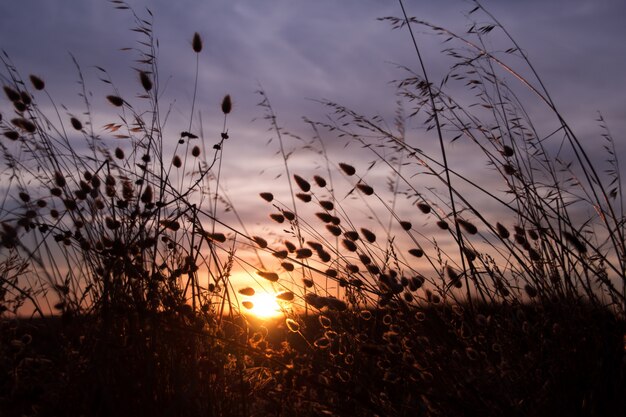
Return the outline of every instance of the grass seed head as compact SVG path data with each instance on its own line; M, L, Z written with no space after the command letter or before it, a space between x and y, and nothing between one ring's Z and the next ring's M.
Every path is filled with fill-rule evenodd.
M344 173L348 176L351 176L355 174L356 172L355 168L352 166L345 163L339 163L339 166Z
M313 178L317 185L321 188L327 187L326 186L326 180L320 176L316 175Z
M202 40L198 32L195 32L192 39L192 48L195 53L199 53L202 51L203 45Z
M252 296L255 294L255 290L253 288L249 287L247 287L240 289L238 292L242 295L248 296Z
M257 271L257 274L263 278L271 282L277 282L279 278L278 274L277 274L273 272L261 271Z
M322 206L325 210L330 211L334 209L334 204L330 201L324 200L319 202L320 206Z
M270 214L270 218L278 223L283 223L285 220L284 216L282 214L272 213L274 214Z
M119 107L123 106L124 102L124 101L121 97L113 95L110 95L106 96L107 100L114 106Z
M73 117L71 117L70 120L72 126L75 130L80 131L82 130L82 123L77 118Z
M496 229L500 238L504 239L508 239L510 237L510 233L507 228L498 222L496 225Z
M35 89L39 91L44 89L45 88L45 84L43 80L39 77L31 74L29 77L31 83Z
M305 192L309 192L311 188L310 183L298 175L293 175L294 179L296 183L301 190Z
M21 97L19 93L17 91L10 87L5 85L3 88L4 92L8 99L12 102L20 101Z
M229 114L232 110L232 103L231 96L228 94L223 97L223 99L221 105L221 109L224 114L225 115Z
M312 200L312 196L310 194L302 193L297 193L296 196L297 198L306 203L310 202Z
M259 247L263 249L267 248L268 244L268 242L264 239L261 237L257 236L253 236L252 239Z
M153 86L152 81L149 75L144 71L139 71L139 76L141 84L145 91L148 92L152 89Z
M366 195L369 195L367 196L374 194L374 190L372 187L368 185L363 183L360 183L356 185L357 188Z

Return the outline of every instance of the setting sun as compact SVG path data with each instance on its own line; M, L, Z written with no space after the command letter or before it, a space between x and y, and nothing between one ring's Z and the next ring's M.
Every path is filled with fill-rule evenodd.
M253 306L247 310L252 314L260 318L268 318L275 317L281 314L280 306L277 301L273 294L265 293L258 293L249 299Z

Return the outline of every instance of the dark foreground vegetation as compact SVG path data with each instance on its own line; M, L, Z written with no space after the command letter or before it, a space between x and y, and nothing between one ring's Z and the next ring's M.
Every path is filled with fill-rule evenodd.
M278 145L290 191L282 202L280 190L259 190L261 203L279 232L262 237L243 221L220 186L223 149L229 146L227 122L233 106L229 95L222 99L223 126L213 130L198 125L192 101L188 126L180 127L178 141L166 140L167 104L163 103L150 16L139 17L122 1L111 2L135 16L138 36L136 82L139 94L120 93L104 68L96 69L107 90L98 100L118 112L118 118L101 124L78 61L76 65L84 110L67 110L48 95L44 76L22 76L5 53L0 126L3 198L0 210L0 415L5 416L174 416L356 415L363 416L620 416L626 413L624 346L626 299L626 248L621 177L613 139L600 119L602 158L588 152L556 107L523 51L500 23L477 3L468 16L481 16L463 35L406 16L381 18L414 38L409 28L419 26L442 36L451 71L432 81L415 42L418 72L404 67L405 77L395 82L403 109L391 124L324 100L332 116L324 122L308 121L312 135L302 148L315 149L324 169L309 172L292 164L289 133L282 129L265 92L260 92L262 110ZM249 314L260 286L271 288L283 309L282 317L264 321ZM375 160L365 166L329 156L323 137L357 145ZM452 164L451 140L485 164L483 180ZM419 124L436 152L415 147L406 127ZM484 41L495 33L510 47L491 52ZM255 289L230 278L242 270L258 281ZM197 33L190 44L199 69L203 43ZM525 62L526 79L506 62ZM468 87L470 94L457 101L458 85ZM542 127L532 122L537 106L541 109Z
M93 317L35 319L2 323L2 371L0 407L6 415L192 415L371 415L546 416L555 415L618 416L624 413L625 386L622 366L624 326L609 312L586 304L560 301L550 305L480 306L471 312L460 306L441 305L420 309L417 321L413 310L395 309L331 312L299 319L298 333L289 329L283 318L263 322L226 320L215 333L206 324L206 319L172 313L138 321L117 319L118 335L103 335L102 323Z

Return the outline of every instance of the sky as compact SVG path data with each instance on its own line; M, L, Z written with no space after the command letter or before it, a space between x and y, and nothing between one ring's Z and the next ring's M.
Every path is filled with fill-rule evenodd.
M194 31L203 37L196 110L202 114L202 131L211 140L218 140L223 118L218 106L225 94L232 96L235 108L227 120L230 138L224 149L223 185L245 221L263 228L268 212L259 207L258 193L270 188L286 190L286 182L276 178L283 170L283 160L277 156L278 145L264 118L257 91L262 88L270 99L281 126L306 140L314 136L301 117L324 121L330 112L317 100L329 99L368 116L381 115L392 124L397 102L396 90L390 82L406 74L397 65L417 68L416 57L407 30L393 30L388 23L376 20L383 16L402 16L398 2L389 0L292 0L128 1L138 15L147 19L146 7L151 9L159 51L160 78L167 81L162 101L172 104L168 127L172 133L186 130L192 101L196 58L190 46ZM618 151L625 151L626 117L626 3L621 0L485 0L482 4L499 19L527 53L561 111L594 153L600 133L596 120L600 111L616 140ZM0 3L0 48L5 51L22 74L36 74L45 79L52 98L77 113L81 111L77 75L69 53L78 59L94 98L101 126L115 118L114 110L102 98L110 91L98 79L97 65L107 69L121 92L139 92L132 54L119 49L136 46L140 36L130 30L134 21L128 10L117 10L108 1L60 0L27 0ZM432 1L405 0L408 14L462 34L469 26L467 13L473 6L472 2L456 0ZM441 55L442 40L422 28L416 28L416 37L432 81L442 80L449 62ZM371 158L329 136L325 139L333 162L349 162L364 170ZM303 149L302 142L287 137L286 147L294 152L290 160L294 169L323 165L314 153ZM459 151L458 159L468 171L484 169L484 164L463 155L463 145L450 145ZM406 136L417 144L424 133L423 126L411 125ZM531 101L530 110L542 124L545 107ZM502 35L494 31L493 46L500 46ZM480 22L486 21L485 15L471 15ZM200 130L197 114L192 129Z

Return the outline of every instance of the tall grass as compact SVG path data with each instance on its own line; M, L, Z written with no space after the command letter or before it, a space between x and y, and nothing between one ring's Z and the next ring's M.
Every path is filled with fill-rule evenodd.
M420 72L404 67L405 77L395 81L401 103L392 127L379 117L367 117L331 101L322 101L332 116L326 121L305 120L313 133L299 152L315 150L323 169L312 173L295 166L285 145L291 135L283 129L266 92L261 91L261 110L276 136L289 188L285 203L274 189L258 190L271 223L279 225L280 238L256 235L242 218L236 226L220 220L220 202L236 212L220 185L232 103L229 95L222 100L223 125L213 129L193 123L203 40L194 33L189 52L196 55L196 76L188 122L174 145L165 139L167 114L163 104L150 14L140 18L124 2L114 1L114 6L131 11L141 38L133 50L142 66L136 70L137 95L121 94L104 68L98 69L108 91L96 100L116 113L99 134L97 112L75 58L84 109L70 111L56 104L39 75L23 78L5 53L2 80L6 98L1 118L4 198L0 211L0 306L2 314L0 408L9 415L32 413L75 415L323 415L609 415L624 412L623 343L626 298L624 222L620 172L613 139L606 128L602 135L610 166L603 172L559 111L524 52L495 18L478 3L468 16L483 15L464 35L409 17L400 1L403 17L380 18L400 30L420 25L443 37L452 68L436 84L412 30L407 35L414 45ZM273 289L285 315L274 322L260 322L245 312L255 304L255 289L230 279L238 268ZM341 139L371 155L367 166L328 151L325 138ZM455 145L487 166L479 176L457 162ZM422 126L423 135L439 144L434 153L415 144L406 126ZM538 102L554 117L553 126L537 126L531 115ZM512 45L503 53L490 52L486 39L496 33ZM454 96L460 85L468 87L472 101ZM31 310L37 321L7 319ZM527 68L520 71L506 63L520 58ZM567 147L573 160L562 159ZM537 102L524 101L529 91Z

